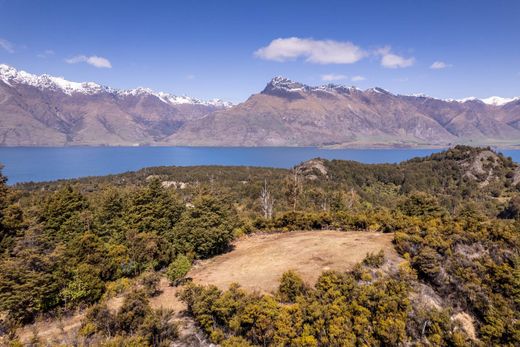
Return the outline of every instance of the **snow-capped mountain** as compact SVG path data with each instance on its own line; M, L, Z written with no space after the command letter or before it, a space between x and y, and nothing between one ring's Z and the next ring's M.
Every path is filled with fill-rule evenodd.
M338 146L443 146L457 143L520 146L520 98L509 99L494 97L483 99L441 100L423 94L399 95L378 87L362 90L357 88L333 84L310 86L280 76L272 79L261 92L251 96L244 102L233 106L220 100L203 101L185 96L177 96L144 88L119 90L90 82L78 83L46 75L37 76L0 64L0 145L144 145L301 146L331 145Z
M504 98L496 96L492 96L487 98L481 99L481 101L489 105L501 106L505 105L514 101L520 100L520 97L508 98Z
M89 82L79 83L47 75L34 75L6 65L0 65L0 144L5 145L118 145L157 144L172 135L188 122L205 116L215 111L231 107L230 103L218 99L205 101L186 96L178 96L167 93L157 92L144 88L121 90Z
M139 88L125 90L108 87L92 82L73 82L60 77L51 76L46 74L40 75L34 75L4 64L0 64L0 80L9 86L20 85L20 84L35 87L43 91L47 90L56 91L60 91L68 95L78 94L93 95L103 93L108 93L120 96L126 96L149 95L157 97L162 101L173 105L182 104L191 104L220 107L231 107L232 103L218 99L214 99L206 101L187 96L178 96L162 92L155 92L148 88L139 87Z

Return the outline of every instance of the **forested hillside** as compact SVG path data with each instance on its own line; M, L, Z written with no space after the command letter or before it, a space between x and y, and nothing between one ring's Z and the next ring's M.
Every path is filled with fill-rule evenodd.
M8 187L2 175L0 185L0 337L6 345L18 346L17 328L42 316L60 317L81 308L86 314L74 342L80 345L133 346L167 346L179 335L170 311L151 309L148 299L154 296L160 275L168 277L173 285L184 286L180 298L186 303L188 312L209 340L227 346L405 346L520 345L520 168L512 160L485 148L459 146L440 153L395 164L368 165L348 161L313 159L290 170L242 167L157 167L126 174L43 183L29 183ZM236 285L226 290L189 283L184 278L191 265L231 250L234 240L250 233L324 229L394 233L394 247L403 260L398 266L391 266L382 253L370 254L351 271L325 271L315 283L304 283L295 272L287 272L281 279L279 290L270 294L249 292ZM107 308L106 300L117 293L126 293L123 305L115 313Z

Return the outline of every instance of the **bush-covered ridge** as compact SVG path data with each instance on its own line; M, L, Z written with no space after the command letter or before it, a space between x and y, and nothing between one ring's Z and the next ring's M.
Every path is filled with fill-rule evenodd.
M426 158L417 158L398 164L367 165L354 162L316 159L289 170L239 167L148 168L137 172L103 177L6 187L4 176L0 177L0 333L12 332L11 327L29 322L44 314L55 314L96 305L114 283L134 280L149 272L165 271L175 284L186 273L190 261L210 257L228 250L233 239L245 233L319 229L364 230L395 233L395 248L407 261L406 277L379 276L361 269L380 264L375 254L353 273L324 273L314 288L302 287L293 275L288 275L281 287L297 289L272 297L245 293L235 287L224 293L214 289L191 287L185 296L191 312L215 342L233 336L237 344L328 345L335 339L361 345L397 345L405 343L443 345L518 345L520 341L519 317L520 307L520 197L517 164L490 150L459 146ZM432 288L445 302L441 309L425 309L409 298L421 284ZM472 340L449 319L456 313L469 314L475 321L476 341ZM140 322L134 329L115 328L114 333L147 344L154 339ZM174 329L163 324L168 314L146 311L142 316L152 328L161 323L170 340L175 338ZM85 325L85 333L103 337L102 329ZM206 306L214 300L227 300L233 298L222 307ZM195 310L200 300L209 311ZM287 314L299 321L286 320ZM324 323L318 317L328 317Z

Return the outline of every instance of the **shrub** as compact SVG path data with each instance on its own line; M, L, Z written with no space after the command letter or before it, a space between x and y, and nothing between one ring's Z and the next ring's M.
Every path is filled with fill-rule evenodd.
M235 336L233 336L229 338L224 340L220 345L222 346L220 347L250 347L254 346L245 339L241 337Z
M187 256L183 255L178 255L174 260L169 266L166 273L167 277L172 285L177 285L181 279L185 277L189 271L191 267L191 262Z
M509 219L520 219L520 196L514 196L509 202L508 206L502 211L499 215L500 218Z
M172 341L178 336L178 330L175 324L171 323L171 319L173 318L173 311L164 309L161 309L154 311L145 318L142 324L139 328L139 335L143 336L151 346L169 346Z
M80 331L83 336L88 336L95 332L101 332L105 336L112 336L116 332L117 328L115 318L115 316L111 313L106 304L96 304L88 310Z
M125 297L123 304L118 313L116 318L118 329L127 333L134 334L143 323L146 317L151 311L148 300L144 292L136 291L137 292L132 292Z
M369 267L379 268L380 267L384 264L385 260L385 255L383 250L381 250L377 253L375 253L369 252L363 260L363 264Z
M158 273L149 271L142 274L140 281L141 286L142 285L143 289L148 296L155 296L159 294L160 292L158 286L160 282L160 276Z
M295 302L296 298L304 293L306 289L303 281L295 271L289 270L283 274L280 283L278 291L279 296L281 301L286 302Z

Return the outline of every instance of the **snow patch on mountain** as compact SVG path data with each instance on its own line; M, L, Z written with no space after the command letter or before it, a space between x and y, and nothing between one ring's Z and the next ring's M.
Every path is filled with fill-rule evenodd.
M481 99L481 101L489 105L501 106L514 101L519 100L520 100L520 97L508 98L504 98L496 96L492 96L484 99Z
M460 99L445 99L443 100L449 102L453 102L464 103L470 101L476 101L481 102L488 105L498 106L502 106L514 101L520 100L520 97L509 98L505 98L496 96L492 96L487 98L480 99L476 97L472 96Z

